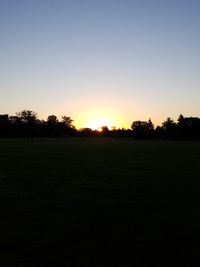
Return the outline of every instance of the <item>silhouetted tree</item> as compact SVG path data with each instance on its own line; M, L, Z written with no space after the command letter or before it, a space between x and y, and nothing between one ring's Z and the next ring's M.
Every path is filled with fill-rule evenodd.
M161 138L165 137L165 132L163 128L164 127L157 126L155 130L155 137L157 138Z
M0 136L5 136L3 137L8 136L9 136L10 125L9 116L8 114L4 114L0 115Z
M133 137L137 139L162 138L191 138L200 139L200 118L194 117L185 117L181 114L178 119L176 123L169 117L163 122L161 126L157 126L155 130L151 118L147 121L134 121L131 126L131 129L117 129L114 127L110 131L107 126L102 126L101 131L95 130L95 131L88 128L83 128L78 131L74 126L71 117L66 116L62 116L62 120L60 122L55 115L49 115L46 121L37 119L37 113L33 111L26 109L16 113L16 116L10 116L7 114L0 114L0 137L18 137L22 136L30 138L37 136L46 137L50 136L54 137L65 136L80 136L97 137L101 136L112 137Z
M62 121L67 127L71 128L75 128L72 123L73 123L74 120L72 119L70 118L72 117L62 116Z
M47 119L47 125L51 127L55 127L57 125L58 121L57 116L53 115L49 115Z
M37 113L33 111L29 110L24 110L20 112L17 112L16 115L20 118L22 122L27 123L31 123L31 124L36 122L37 117Z
M49 115L47 119L47 130L48 136L57 136L59 135L58 126L58 122L59 122L57 118L57 116L53 115Z
M73 123L73 119L71 119L71 117L66 116L62 116L62 121L60 123L60 129L62 133L62 135L69 135L71 136L76 135L76 131L77 132L74 125L71 123Z
M195 117L185 117L181 114L178 119L178 123L177 123L179 135L179 137L184 138L192 138L190 137L200 138L200 119Z
M150 118L148 121L134 121L131 126L131 127L133 131L133 136L138 139L148 139L153 137L154 135L154 126Z
M177 125L169 116L162 124L162 128L164 132L165 137L172 138L176 138L177 136Z
M187 121L181 113L180 116L179 116L177 125L178 127L179 136L182 138L188 137L190 134L190 126Z
M82 128L80 129L79 130L79 135L77 136L84 137L94 137L95 135L94 131L90 128Z
M20 118L21 117L15 116L10 116L9 118L11 131L10 135L13 136L17 137L21 136L25 136L24 135L22 127L22 122Z
M29 137L28 138L32 137L31 138L35 135L35 131L37 119L37 113L33 111L29 110L22 110L21 112L17 112L16 114L20 121L21 122L20 125L22 128L23 133L24 131L25 136Z
M102 126L101 128L101 132L100 132L102 136L109 136L110 131L109 130L107 126Z

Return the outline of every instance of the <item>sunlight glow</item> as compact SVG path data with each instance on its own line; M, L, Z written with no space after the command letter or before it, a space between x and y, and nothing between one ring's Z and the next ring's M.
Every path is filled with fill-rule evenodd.
M93 130L101 130L101 127L106 126L111 130L113 127L120 128L127 128L127 124L122 116L117 112L113 110L106 108L99 108L95 107L97 108L93 108L86 110L79 115L75 120L77 128L90 128Z
M107 126L109 130L111 130L113 126L113 122L108 119L104 118L98 118L93 121L89 122L88 127L92 129L93 130L101 130L101 127L106 126Z

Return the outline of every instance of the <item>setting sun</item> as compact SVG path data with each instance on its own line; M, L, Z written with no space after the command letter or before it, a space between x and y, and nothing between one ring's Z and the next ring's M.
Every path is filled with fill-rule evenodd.
M101 127L106 126L111 130L113 126L113 122L108 119L104 118L98 118L94 120L92 120L92 121L88 123L88 127L92 129L93 130L101 130Z
M106 108L99 108L95 107L97 108L93 108L86 110L80 115L75 119L77 128L90 128L93 130L101 130L101 127L106 126L111 130L113 126L119 128L123 127L127 127L127 124L122 116L117 112L113 110Z

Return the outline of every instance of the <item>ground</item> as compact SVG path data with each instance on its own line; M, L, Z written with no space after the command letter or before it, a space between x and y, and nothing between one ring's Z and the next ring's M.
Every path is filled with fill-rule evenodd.
M174 141L136 141L128 139L90 138L35 139L32 143L22 139L0 139L0 209L1 213L0 228L0 244L1 248L0 259L1 266L55 266L172 266L172 261L177 266L183 262L190 266L198 266L193 264L193 260L200 251L200 149L200 142Z

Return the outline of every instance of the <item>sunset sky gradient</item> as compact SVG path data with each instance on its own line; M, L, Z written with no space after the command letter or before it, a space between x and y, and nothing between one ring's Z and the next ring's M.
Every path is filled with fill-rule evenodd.
M146 120L150 117L155 124L159 124L169 116L176 120L180 113L186 116L200 116L200 0L194 0L31 0L0 0L0 114L7 113L11 115L23 109L30 109L36 111L40 118L46 119L47 115L56 114L59 118L63 115L70 116L74 119L77 127L88 127L91 121L101 117L108 118L115 127L130 127L132 120Z

